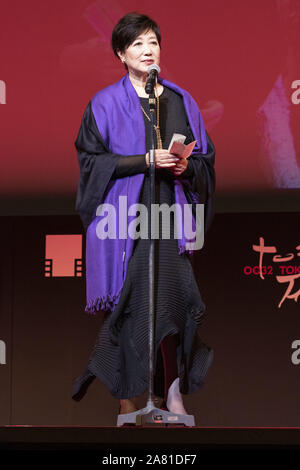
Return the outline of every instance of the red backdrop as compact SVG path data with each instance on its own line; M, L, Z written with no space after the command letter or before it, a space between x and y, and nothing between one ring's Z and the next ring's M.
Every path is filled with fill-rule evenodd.
M206 126L216 146L217 191L249 191L263 189L300 187L300 144L297 129L300 113L300 108L292 99L292 82L300 78L299 59L296 45L300 36L299 21L300 5L295 1L253 0L247 4L238 0L180 1L169 2L137 0L63 0L27 1L7 2L1 9L0 55L1 59L2 103L0 107L1 138L0 143L1 160L0 185L1 195L56 195L73 194L76 190L79 171L74 143L85 107L95 92L120 78L126 72L113 53L110 46L111 32L118 19L128 12L136 10L148 14L159 23L162 33L161 75L177 83L191 92L203 113Z

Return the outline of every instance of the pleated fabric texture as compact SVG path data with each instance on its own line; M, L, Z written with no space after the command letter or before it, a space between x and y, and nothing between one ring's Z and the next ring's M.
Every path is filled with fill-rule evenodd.
M72 399L81 399L93 377L98 377L108 388L113 396L120 399L138 396L148 388L149 382L149 305L148 301L149 295L149 240L138 238L135 243L134 251L129 263L127 275L118 305L113 312L106 315L86 370L74 383ZM164 397L163 369L161 362L160 342L168 335L179 334L180 341L177 350L177 362L181 393L188 394L195 392L203 385L205 377L213 358L213 350L202 341L198 331L204 317L205 309L194 275L189 256L185 254L179 256L176 239L165 240L161 239L155 241L155 307L156 312L155 335L155 358L156 373L154 383L154 393L158 396ZM160 189L160 201L172 204L172 195L171 184L163 170L156 179L156 184ZM142 203L147 204L149 189L149 178L145 178L141 199ZM171 235L173 232L173 221L171 225Z
M149 388L149 250L150 240L139 238L135 241L133 253L129 262L127 274L118 304L114 310L105 314L104 320L85 371L75 380L72 392L72 398L77 401L81 400L91 383L96 377L107 386L112 396L119 399L137 397ZM170 231L171 239L162 239L162 218L160 222L159 240L155 240L155 311L156 315L155 332L154 394L164 398L164 370L160 345L166 336L178 334L179 338L176 361L178 370L180 393L189 394L197 391L203 386L205 377L213 359L213 350L202 341L199 332L206 310L195 278L190 259L191 254L178 254L178 242L174 237L174 218L171 218ZM172 205L175 201L173 176L167 169L158 169L156 173L156 202ZM150 183L149 177L145 177L139 201L149 207ZM163 133L164 148L168 148L172 127L169 120L169 135ZM185 120L180 131L188 135L187 125ZM168 98L174 100L181 100L174 92ZM149 129L146 135L149 140ZM178 131L178 124L174 131Z

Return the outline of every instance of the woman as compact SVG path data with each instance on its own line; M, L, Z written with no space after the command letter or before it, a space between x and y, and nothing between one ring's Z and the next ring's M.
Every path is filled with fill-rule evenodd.
M127 205L141 203L149 207L149 174L150 120L148 97L144 90L149 64L159 64L161 36L157 24L147 16L131 13L123 17L115 27L112 36L112 46L115 54L123 62L128 73L118 82L103 89L94 96L85 111L76 143L81 173L78 188L76 207L87 231L86 246L87 313L103 312L104 320L95 346L85 371L75 382L72 396L73 400L80 400L96 376L105 383L114 397L120 399L120 414L138 410L138 398L149 386L148 337L148 257L150 240L146 238L121 238L119 230L116 239L100 237L103 203L112 205L118 214L124 214L120 196L126 196ZM189 257L192 251L186 248L184 234L181 240L174 238L174 220L171 218L171 239L163 239L160 225L159 238L156 242L155 301L155 361L154 394L164 399L162 407L175 413L186 414L181 395L197 391L201 385L213 358L213 351L200 340L197 330L202 321L205 309L197 286ZM155 88L156 101L155 134L155 161L156 203L192 203L193 211L197 203L205 203L205 224L206 230L211 220L211 197L215 188L214 147L205 129L199 109L190 94L173 83L159 78ZM193 153L188 160L179 158L167 151L174 132L187 135L185 144L197 140Z

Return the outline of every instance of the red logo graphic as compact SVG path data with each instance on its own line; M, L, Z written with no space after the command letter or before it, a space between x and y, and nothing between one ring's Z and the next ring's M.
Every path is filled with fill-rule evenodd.
M300 294L300 288L296 291L292 292L296 279L300 278L300 266L293 266L284 264L295 258L295 253L289 253L284 256L278 255L276 246L265 246L264 238L260 237L259 240L259 245L252 245L253 250L259 253L259 266L252 268L249 266L244 269L244 274L259 274L261 279L265 280L264 274L267 275L273 274L273 265L267 266L263 265L263 259L265 254L275 254L272 258L273 263L282 263L276 267L279 269L280 274L275 276L277 281L279 284L288 283L286 290L278 306L280 308L283 302L287 299L293 299L296 303ZM296 246L297 251L296 256L300 257L300 245Z
M82 277L82 235L46 235L45 242L45 277Z

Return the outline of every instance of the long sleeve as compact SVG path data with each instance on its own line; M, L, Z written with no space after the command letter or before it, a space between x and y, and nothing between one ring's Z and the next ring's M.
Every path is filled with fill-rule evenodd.
M213 195L215 191L216 181L214 166L215 158L215 148L213 142L206 131L207 141L207 154L194 154L189 157L189 164L191 167L191 173L189 177L185 178L183 172L182 175L185 189L185 193L190 202L191 202L197 199L198 203L205 204L205 231L207 231L213 217L213 210L212 205Z
M207 154L198 153L200 154L192 154L189 158L189 165L191 168L191 173L193 176L191 180L191 187L192 191L200 195L204 196L212 195L215 190L215 172L214 168L215 156L215 148L206 130L207 144Z
M91 104L89 103L84 113L81 124L75 144L77 151L80 173L75 208L80 214L85 229L87 228L96 209L98 201L102 199L106 188L114 171L120 156L110 153L104 143L94 131L93 127L94 125Z
M98 129L93 114L90 101L83 116L80 128L75 142L80 170L80 175L77 192L75 207L80 214L81 219L86 230L91 221L98 205L103 199L105 192L110 180L120 177L129 176L137 173L146 171L147 167L145 160L145 156L124 156L109 152L109 151ZM133 160L138 164L133 167L132 164Z
M187 159L188 163L186 170L180 175L180 179L184 179L188 178L189 179L193 177L194 175L194 167L191 161L191 157L190 157ZM187 118L186 117L187 133L185 144L187 145L193 141L194 139L193 134L192 132Z
M194 174L193 168L193 164L191 162L190 157L186 160L188 160L188 164L186 170L179 176L182 178L191 178Z
M113 174L112 179L120 178L134 175L140 173L147 173L148 168L145 159L145 155L136 155L132 156L127 156L120 158Z
M128 156L124 156L118 159L115 169L110 179L115 179L135 175L139 173L146 173L148 168L145 159L145 155L132 155ZM92 110L91 110L91 129L93 133L97 138L99 140L104 144L102 137L98 129Z

